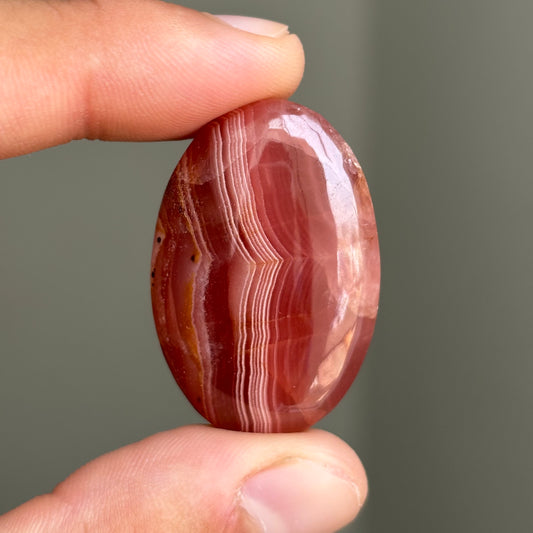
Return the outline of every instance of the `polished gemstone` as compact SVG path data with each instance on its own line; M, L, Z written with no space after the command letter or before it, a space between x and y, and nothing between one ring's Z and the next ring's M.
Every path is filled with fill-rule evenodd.
M245 106L216 119L199 131L177 166L166 189L157 221L152 260L152 300L156 327L162 349L174 377L193 406L216 427L259 432L299 431L309 427L333 409L353 382L363 360L373 332L378 304L380 265L376 225L369 190L358 161L344 140L322 116L300 105L284 100L267 100Z

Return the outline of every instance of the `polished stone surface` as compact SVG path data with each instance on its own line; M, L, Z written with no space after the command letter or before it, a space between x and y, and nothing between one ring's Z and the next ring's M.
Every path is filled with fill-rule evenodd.
M166 359L174 377L194 407L215 426L246 431L272 432L305 430L333 409L351 385L362 363L373 332L378 304L380 268L376 223L367 184L356 158L341 137L323 117L304 107L285 100L266 100L243 107L213 121L200 130L177 166L166 189L157 222L152 259L152 301L157 332Z

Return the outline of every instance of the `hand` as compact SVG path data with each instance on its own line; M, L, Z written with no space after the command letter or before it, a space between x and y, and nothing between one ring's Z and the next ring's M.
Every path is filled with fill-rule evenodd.
M303 72L303 53L299 39L277 23L237 17L221 19L155 0L47 1L24 0L11 2L2 1L0 9L0 158L15 156L81 138L113 140L157 140L187 137L209 120L243 104L268 97L287 97L296 89ZM297 434L246 434L197 425L161 433L103 456L82 467L54 489L52 493L37 497L0 518L0 531L106 531L171 531L196 532L249 531L326 533L342 527L355 517L366 496L367 484L364 469L353 451L335 436L317 429Z

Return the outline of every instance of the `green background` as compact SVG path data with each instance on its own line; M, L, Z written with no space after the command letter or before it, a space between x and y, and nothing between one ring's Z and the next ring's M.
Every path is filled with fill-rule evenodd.
M303 40L307 57L306 75L294 99L322 113L349 141L364 168L374 199L382 252L382 297L374 341L355 385L337 409L320 424L343 437L357 450L366 466L370 482L369 499L359 519L345 530L363 533L531 532L533 528L533 365L532 350L533 184L531 168L533 109L533 1L423 1L213 0L182 3L208 12L252 15L286 22ZM200 421L178 390L164 362L153 329L149 296L149 264L154 223L163 189L186 143L125 144L82 141L0 163L0 513L52 487L78 466L100 454L166 428Z

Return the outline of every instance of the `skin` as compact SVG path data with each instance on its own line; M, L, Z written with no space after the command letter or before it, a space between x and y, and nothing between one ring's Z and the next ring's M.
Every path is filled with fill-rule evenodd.
M294 34L271 39L236 29L209 15L154 0L56 0L0 0L0 159L17 156L81 138L130 141L185 138L213 118L249 102L270 97L288 97L295 91L303 75L304 59L301 43ZM288 458L305 458L330 467L357 486L360 502L347 504L341 513L346 523L355 517L368 492L365 472L355 453L337 437L314 429L303 433L270 435L236 433L203 426L189 426L158 434L97 458L71 475L50 493L37 497L0 518L0 531L187 531L256 531L258 526L239 514L238 490L249 476ZM340 525L333 520L323 531L332 531Z

